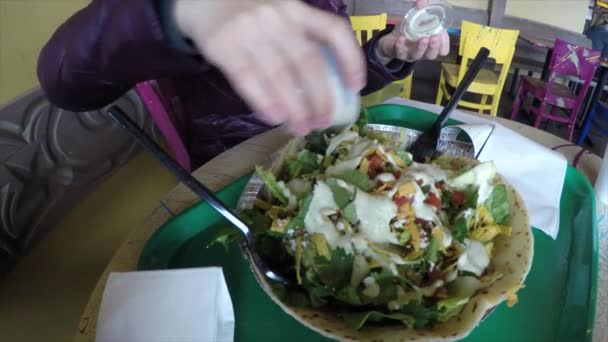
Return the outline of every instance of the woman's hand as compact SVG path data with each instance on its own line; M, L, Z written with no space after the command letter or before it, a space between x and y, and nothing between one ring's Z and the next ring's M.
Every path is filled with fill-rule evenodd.
M320 43L328 46L335 55L348 87L358 92L366 83L366 67L363 54L347 21L335 15L316 9L296 0L247 0L215 1L175 0L174 16L181 33L190 38L206 60L220 69L240 96L248 103L261 119L271 124L286 123L293 133L304 135L313 129L329 127L334 104L326 75L325 62L320 49Z
M407 62L411 62L424 59L429 60L435 59L439 56L448 56L450 49L450 42L448 33L444 31L438 34L428 37L424 37L417 42L408 42L406 38L400 30L394 29L391 33L386 35L379 40L376 46L376 51L381 60L387 63L393 59L399 59ZM416 5L420 7L424 5L427 0L416 0Z

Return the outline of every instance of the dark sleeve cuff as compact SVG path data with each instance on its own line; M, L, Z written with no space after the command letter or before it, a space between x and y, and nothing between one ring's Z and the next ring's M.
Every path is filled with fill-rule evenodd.
M363 46L369 61L373 66L374 70L383 74L389 78L394 77L395 80L405 78L409 73L413 63L406 62L398 59L393 59L387 64L382 63L377 55L376 45L379 39L385 35L391 33L394 28L394 25L387 25L386 29L380 32Z
M174 0L149 0L151 1L156 12L162 29L170 45L180 51L188 54L195 55L199 55L191 40L181 34L178 29L173 12Z

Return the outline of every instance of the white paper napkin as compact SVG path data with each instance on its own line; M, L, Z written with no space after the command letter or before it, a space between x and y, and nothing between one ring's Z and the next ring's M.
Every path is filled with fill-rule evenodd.
M102 299L97 325L97 342L227 342L234 340L234 312L221 267L171 270L111 273L106 284Z
M450 117L470 125L490 125L495 127L478 157L480 161L494 161L498 170L517 191L522 197L529 213L531 225L541 230L554 239L557 237L559 229L560 207L560 201L568 162L564 156L541 145L513 131L494 121L455 110ZM443 107L400 98L393 98L384 103L405 105L415 107L436 113L441 111ZM472 138L477 152L480 139Z

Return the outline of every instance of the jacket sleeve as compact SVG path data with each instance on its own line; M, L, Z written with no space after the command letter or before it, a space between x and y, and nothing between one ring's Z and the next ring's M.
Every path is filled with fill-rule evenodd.
M148 0L93 0L89 5L75 14L60 26L43 48L39 57L37 71L40 84L50 101L60 107L74 111L84 111L100 108L116 100L140 81L172 77L202 71L210 67L200 57L184 49L177 48L173 37L167 36L157 6L168 1Z
M383 88L387 85L395 81L403 79L409 75L413 68L413 63L406 62L394 59L386 66L381 63L378 59L375 51L378 40L385 35L390 33L394 29L394 25L387 25L386 29L383 30L374 35L370 40L363 44L364 53L367 60L367 85L361 92L362 95L372 93ZM345 18L349 19L347 7L343 0L339 0L339 5L337 9L337 14Z
M379 39L393 30L393 26L389 25L385 30L381 31L370 40L363 45L364 52L367 59L367 85L361 92L362 95L372 93L383 88L387 85L395 81L403 79L409 75L413 67L413 63L406 62L395 59L393 60L386 66L381 63L376 56L376 45Z

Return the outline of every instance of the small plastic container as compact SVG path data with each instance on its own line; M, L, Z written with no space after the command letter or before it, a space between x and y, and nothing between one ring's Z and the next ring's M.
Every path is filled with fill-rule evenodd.
M324 47L322 51L326 59L327 65L327 75L329 84L334 100L334 110L331 117L331 126L341 126L350 124L355 122L358 118L360 110L360 97L358 93L349 89L347 87L335 57L329 48Z
M441 0L428 0L423 6L416 6L415 1L408 2L411 7L406 13L401 24L401 30L405 36L409 41L418 41L423 38L437 34L448 29L452 22L452 16L453 8L448 2Z

